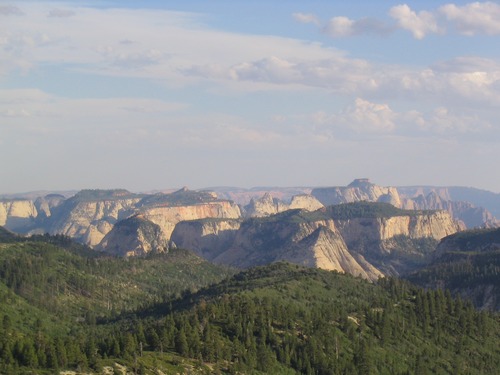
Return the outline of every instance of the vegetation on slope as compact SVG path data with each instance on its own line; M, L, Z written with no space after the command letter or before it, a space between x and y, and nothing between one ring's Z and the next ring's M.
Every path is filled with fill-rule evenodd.
M64 237L41 236L36 240L26 240L0 245L0 300L10 302L0 304L0 373L26 373L36 368L36 373L57 373L60 368L97 373L105 366L126 366L131 372L141 374L173 373L308 374L492 374L500 367L500 323L497 314L476 311L471 304L442 291L426 291L396 279L383 279L375 284L344 274L280 263L250 269L233 276L181 250L166 256L132 259L109 258L89 251L81 245L73 245ZM199 286L223 278L219 283L197 290Z
M449 289L454 294L460 295L465 298L472 300L476 307L485 309L500 310L500 228L495 229L479 229L460 232L444 238L439 245L434 261L429 266L407 276L409 280L424 287Z

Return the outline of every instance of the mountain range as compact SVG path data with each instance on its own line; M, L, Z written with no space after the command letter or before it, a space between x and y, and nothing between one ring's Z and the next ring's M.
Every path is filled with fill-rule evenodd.
M123 190L83 190L71 195L52 193L37 197L3 198L0 203L0 350L0 373L65 374L68 369L78 374L168 374L173 373L276 374L426 374L492 374L500 365L498 312L500 308L500 229L492 212L471 202L452 200L453 188L414 187L410 188L381 187L359 178L348 186L325 188L297 188L277 189L192 191L186 188L167 193L139 194ZM495 195L479 194L490 199L494 211ZM471 225L473 218L482 218L480 225Z
M186 248L212 262L246 268L281 260L303 265L349 273L373 280L384 275L398 275L409 272L424 261L426 254L432 252L443 237L468 228L498 226L499 222L487 208L477 207L471 202L450 199L460 191L462 197L478 196L477 189L414 187L399 188L378 186L365 179L357 179L347 186L323 188L257 188L249 190L225 188L195 191L184 188L170 193L136 194L123 189L107 190L83 190L69 197L54 193L34 198L5 198L0 201L0 224L10 230L24 234L62 234L102 252L123 256L130 256L164 252L176 247ZM478 194L494 211L500 195L491 194ZM345 205L347 214L338 216L337 205Z

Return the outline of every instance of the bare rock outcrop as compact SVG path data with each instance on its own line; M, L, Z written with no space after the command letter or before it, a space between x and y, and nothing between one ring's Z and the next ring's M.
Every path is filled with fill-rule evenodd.
M342 237L335 227L334 221L325 216L310 220L307 217L307 210L294 210L263 219L250 219L243 222L235 237L231 246L225 251L213 258L215 262L245 268L269 263L282 260L297 264L348 273L371 280L375 280L384 275L372 265L365 261L363 257L359 256L360 262L348 249Z
M325 206L321 202L311 195L307 194L302 194L293 196L291 201L289 205L288 204L288 209L303 209L309 211L315 211Z
M303 209L309 211L314 211L325 206L312 195L306 194L301 194L293 196L290 203L288 204L282 201L277 198L273 198L270 193L266 192L260 199L252 198L249 205L245 206L245 217L265 217L283 212L292 209Z
M38 197L34 202L36 208L38 212L39 217L44 216L42 217L49 218L52 214L52 210L61 204L67 199L63 195L57 194L49 194L42 197Z
M38 212L34 204L31 200L23 199L14 199L10 200L4 200L0 201L0 225L10 230L17 232L24 232L33 225L34 220L38 216Z
M495 218L489 211L484 208L475 206L469 202L456 200L452 200L449 188L441 187L383 187L373 184L367 179L356 179L350 185L343 187L333 187L317 188L312 190L311 194L326 206L330 205L363 201L389 203L398 208L416 210L445 210L449 212L455 220L463 222L467 228L484 227L496 227L500 226L500 221Z
M360 263L349 251L344 241L337 231L333 231L321 225L318 229L302 240L286 248L277 258L279 260L284 260L301 265L329 270L333 270L358 276L373 281L385 275L368 262L361 256L358 256L363 259Z
M177 224L171 236L171 241L180 248L188 249L203 257L208 260L212 260L228 248L233 242L237 232L241 225L241 220L237 219L216 219L210 218L208 219L203 219L186 221L182 221Z
M151 253L160 253L167 252L169 248L169 242L164 236L159 226L146 219L140 215L136 215L119 222L106 234L101 242L95 249L99 251L104 251L110 254L120 256L142 256Z
M209 218L224 219L239 219L241 215L240 207L229 201L215 201L196 204L177 206L169 206L147 207L140 209L141 214L147 219L160 226L166 238L170 238L177 223L183 221Z
M348 186L338 187L316 188L312 190L311 194L321 202L325 206L345 203L349 203L362 201L390 203L398 208L401 207L401 201L397 189L393 187L381 187L370 182L369 179L364 178L362 179L357 179L350 183Z
M418 238L432 238L436 240L440 240L444 237L464 229L460 223L453 220L449 213L445 211L435 211L431 212L412 215L405 215L388 217L368 218L356 218L345 220L335 220L335 225L347 243L357 243L361 238L366 242L383 241L398 236L405 236L413 239Z
M92 247L100 243L104 237L113 227L116 222L130 216L135 213L135 204L142 198L131 193L121 190L84 190L67 200L52 211L52 215L48 232L54 234L62 234L73 238Z

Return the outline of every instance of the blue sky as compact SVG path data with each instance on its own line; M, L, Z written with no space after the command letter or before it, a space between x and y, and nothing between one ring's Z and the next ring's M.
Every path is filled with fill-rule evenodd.
M383 1L145 1L82 1L56 2L0 1L0 155L2 162L0 193L91 188L124 188L137 192L186 186L194 189L210 186L322 186L347 185L353 178L368 177L379 185L451 185L472 186L500 192L498 165L500 158L500 6L499 2Z

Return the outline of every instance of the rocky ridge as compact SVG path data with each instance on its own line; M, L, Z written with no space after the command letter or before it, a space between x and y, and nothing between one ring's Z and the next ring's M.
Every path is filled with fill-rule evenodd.
M14 231L23 231L23 228L28 228L32 226L35 219L38 215L38 211L33 201L25 199L15 199L11 200L0 200L0 226L3 226L8 229Z
M435 245L440 238L463 229L446 211L420 212L398 210L392 206L382 203L357 203L353 206L369 206L368 210L364 208L365 215L345 217L339 215L333 207L324 208L311 212L304 210L290 210L266 217L246 219L242 221L214 220L198 220L179 223L172 234L173 241L180 247L190 249L209 260L228 265L245 268L283 260L298 264L351 273L374 281L384 274L397 274L404 269L390 258L392 254L401 242L401 238L406 239L407 247L406 251L413 253L408 256L423 257L423 252L412 248L412 242L430 238L430 245ZM377 210L390 208L391 215L370 215Z
M289 204L286 203L277 198L272 197L271 193L267 192L260 198L252 198L249 204L245 206L244 215L246 217L264 217L272 215L292 209L304 209L308 211L314 211L325 206L313 196L306 194L301 194L293 196Z
M373 202L382 202L389 203L401 209L424 210L445 210L449 212L455 220L460 220L467 228L484 227L495 227L500 226L500 221L495 218L487 209L474 206L471 202L451 200L451 194L448 188L433 188L425 187L417 188L383 187L373 184L367 179L357 179L347 186L341 187L334 187L316 188L312 190L311 195L318 199L324 206L345 203L364 201Z
M105 235L103 239L95 248L98 251L105 251L113 255L124 256L142 256L151 253L163 253L168 251L170 247L168 240L164 236L160 227L145 218L141 215L135 215L119 222Z

